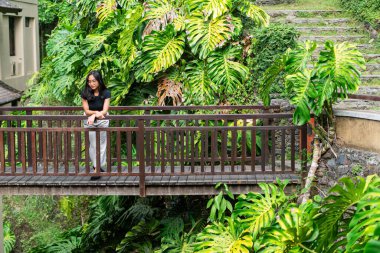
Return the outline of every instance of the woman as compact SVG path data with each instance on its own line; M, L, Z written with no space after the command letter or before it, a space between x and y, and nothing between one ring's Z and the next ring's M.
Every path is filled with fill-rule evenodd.
M88 118L84 123L84 128L104 128L109 126L109 120L105 120L105 118L108 113L111 95L110 91L106 87L103 80L101 73L98 71L94 70L89 72L86 78L86 82L85 87L81 94L83 108ZM90 145L89 152L94 171L97 165L96 160L97 160L96 153L96 131L89 131L89 139ZM105 131L100 132L100 168L105 166L106 162L106 156L107 136ZM100 176L95 176L90 179L95 180L100 178ZM105 171L102 168L101 171Z

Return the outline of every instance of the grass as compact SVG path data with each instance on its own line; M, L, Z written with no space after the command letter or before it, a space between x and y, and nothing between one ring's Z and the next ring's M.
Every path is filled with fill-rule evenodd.
M315 0L295 0L295 3L289 4L284 4L268 6L264 6L264 9L270 10L271 9L289 9L298 10L296 9L303 10L341 10L341 9L339 5L339 0L321 0L317 1Z

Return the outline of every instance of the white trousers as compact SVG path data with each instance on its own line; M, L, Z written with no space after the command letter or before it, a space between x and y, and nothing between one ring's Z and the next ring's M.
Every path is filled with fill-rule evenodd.
M107 135L105 131L101 131L100 134L100 167L105 167L106 163L106 159L107 139ZM94 131L90 131L89 134L89 140L90 146L89 151L90 159L92 163L93 166L96 167L96 137L96 132ZM105 128L109 126L109 120L96 120L92 125L88 125L86 119L84 122L84 127L87 128Z

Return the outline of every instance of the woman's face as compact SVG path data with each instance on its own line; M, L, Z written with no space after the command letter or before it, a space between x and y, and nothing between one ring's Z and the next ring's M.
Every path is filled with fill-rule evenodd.
M88 80L88 84L93 91L94 91L98 90L99 86L99 82L97 81L93 75L89 75L87 82Z

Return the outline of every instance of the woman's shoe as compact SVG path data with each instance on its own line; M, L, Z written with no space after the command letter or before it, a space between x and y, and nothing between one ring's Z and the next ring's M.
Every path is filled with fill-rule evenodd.
M92 181L97 180L101 178L101 176L91 176L90 180ZM101 167L100 170L101 172L105 172ZM95 167L92 168L95 170Z

